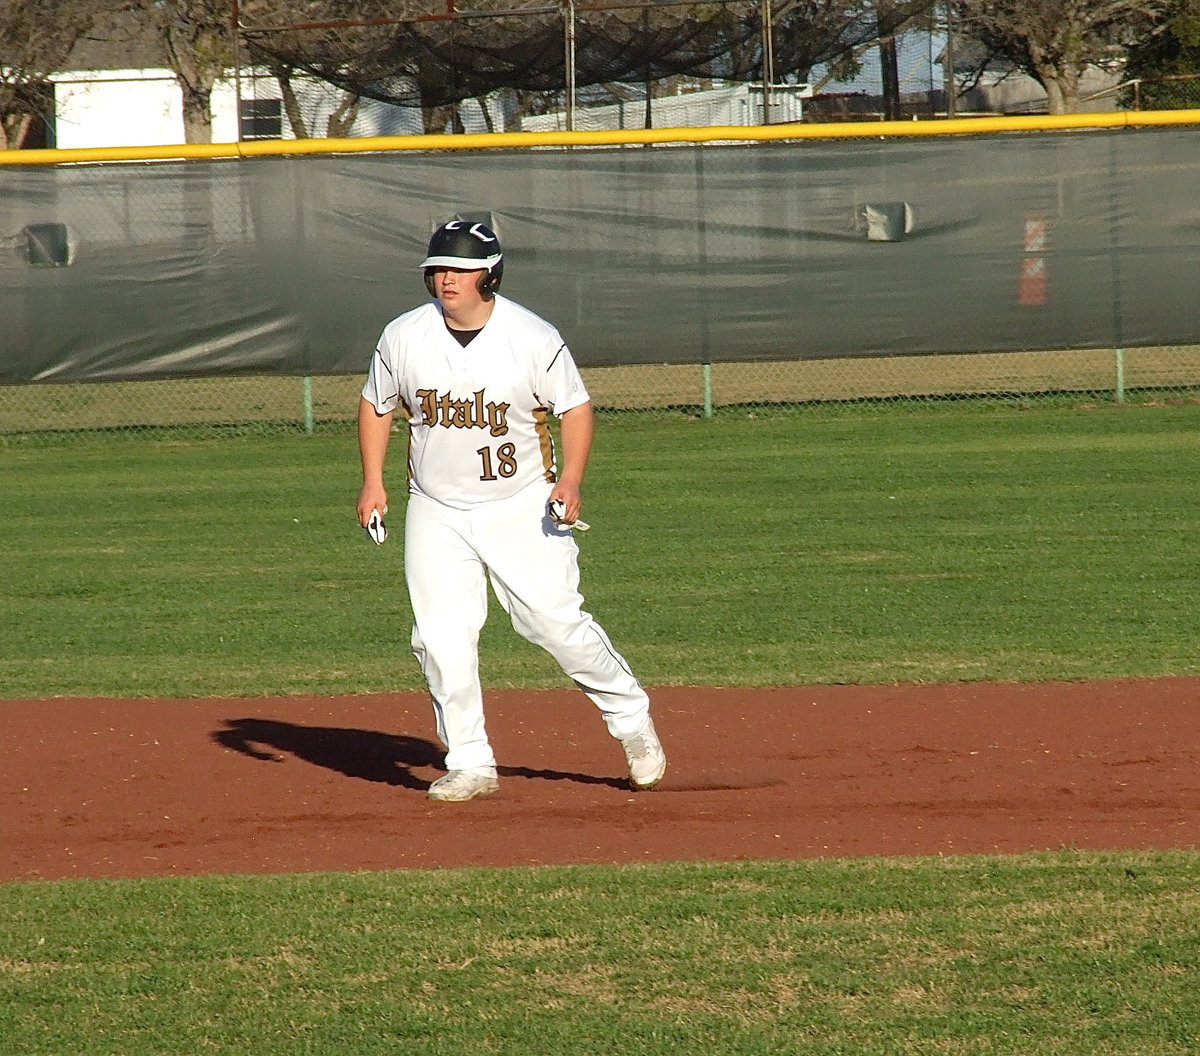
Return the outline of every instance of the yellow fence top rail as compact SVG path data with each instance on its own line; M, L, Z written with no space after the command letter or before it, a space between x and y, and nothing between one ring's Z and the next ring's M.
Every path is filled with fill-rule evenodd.
M1200 109L1166 111L1120 111L1089 114L973 117L949 119L740 126L679 127L644 130L559 131L421 135L317 139L261 140L232 143L0 151L0 165L35 165L197 159L232 159L253 157L415 151L486 150L550 147L790 141L794 140L942 136L946 135L1200 125Z

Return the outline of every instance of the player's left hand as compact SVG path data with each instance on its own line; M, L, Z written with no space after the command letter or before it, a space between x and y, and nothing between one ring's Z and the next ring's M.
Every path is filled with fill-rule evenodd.
M378 510L373 510L365 528L368 537L379 546L387 540L387 528L382 516Z
M547 507L550 517L554 522L565 527L582 531L587 531L590 526L585 522L576 517L572 518L568 515L565 500L558 498L551 498L548 502Z
M582 503L579 489L560 482L552 491L550 497L550 504L562 502L562 512L556 519L565 524L572 524L578 520L581 512Z

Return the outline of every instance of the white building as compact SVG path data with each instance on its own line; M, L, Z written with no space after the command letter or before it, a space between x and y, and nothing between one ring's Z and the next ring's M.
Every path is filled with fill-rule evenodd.
M72 49L66 69L49 77L52 103L47 118L47 144L63 148L170 145L184 142L183 95L160 42L144 25L132 17L118 16ZM258 138L293 138L298 134L289 122L278 81L261 70L229 75L216 83L211 97L212 141L227 142ZM404 134L421 131L421 112L364 99L359 100L348 134L356 136ZM341 90L318 79L299 76L293 82L305 128L299 133L323 137L328 131L328 119L346 99Z
M685 91L673 96L653 97L650 101L651 128L725 126L750 126L763 124L763 85L741 83L702 90ZM647 103L645 97L596 106L577 106L573 112L574 129L584 131L619 129L637 130L646 128ZM771 86L769 94L770 124L798 123L803 117L803 100L812 95L807 85L782 84ZM564 111L521 118L520 127L523 131L558 131L567 128L567 116Z
M166 67L160 45L143 31L126 27L80 43L71 55L71 69L52 75L46 144L64 148L167 145L184 142L182 92L172 71ZM329 119L347 100L341 89L314 78L297 77L294 81L305 129L292 128L277 80L260 70L219 80L211 97L213 142L330 135ZM720 84L702 89L684 80L679 94L652 98L649 106L651 127L742 126L764 124L762 84ZM882 85L876 48L863 52L861 73L850 83L822 85L822 94L814 98L808 85L784 84L770 88L770 124L790 123L827 114L831 96L853 96L862 114L848 109L841 119L866 116L879 109ZM934 113L945 109L944 38L924 32L904 34L897 40L901 87L911 106ZM1035 81L1010 69L994 68L958 100L958 112L1036 112L1045 108L1045 91ZM566 129L567 113L518 116L507 93L497 92L484 103L466 99L457 110L466 132L494 129L541 131ZM582 130L646 128L647 105L638 88L631 88L629 100L585 106L597 93L585 90L573 111L573 127ZM362 136L419 134L423 131L421 110L360 98L345 135ZM1117 83L1114 74L1089 70L1082 86L1084 98ZM1116 99L1111 94L1085 102L1084 110L1113 109ZM960 65L969 49L965 42L957 50ZM819 84L823 70L813 70L814 83Z
M141 69L87 69L57 73L52 78L54 105L52 128L54 146L65 149L91 147L169 145L184 142L182 91L173 73L166 68ZM215 84L211 100L213 142L228 142L264 138L296 138L284 107L278 82L267 76L226 77ZM422 131L420 110L361 99L348 136L414 134ZM293 81L309 135L326 136L328 119L343 98L341 90L313 78Z

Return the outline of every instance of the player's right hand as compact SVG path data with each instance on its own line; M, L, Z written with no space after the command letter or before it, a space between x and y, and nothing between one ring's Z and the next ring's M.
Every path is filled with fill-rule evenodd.
M357 513L360 526L364 528L368 526L372 513L378 511L384 517L388 511L386 490L382 486L364 485L360 493L357 504Z

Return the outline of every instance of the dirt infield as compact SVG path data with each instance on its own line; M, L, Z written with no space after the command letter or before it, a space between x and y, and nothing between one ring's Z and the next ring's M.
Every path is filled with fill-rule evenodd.
M428 703L421 695L161 701L64 699L0 702L0 880L427 868L486 865L999 853L1053 849L1179 848L1200 846L1200 678L1090 683L746 689L662 689L654 692L656 720L671 762L660 790L634 794L626 782L623 757L591 706L577 691L490 693L489 726L501 764L501 795L467 804L431 804L423 790L442 771Z

